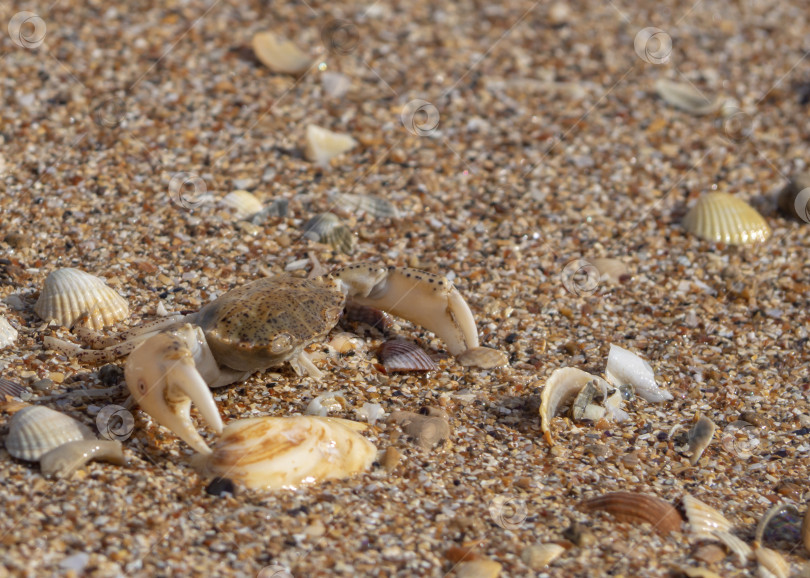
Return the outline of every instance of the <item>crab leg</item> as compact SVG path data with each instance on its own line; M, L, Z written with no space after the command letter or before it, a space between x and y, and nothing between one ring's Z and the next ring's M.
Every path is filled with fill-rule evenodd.
M190 416L190 406L194 403L205 422L217 433L221 433L223 426L219 412L205 379L197 368L197 364L208 367L215 366L210 352L207 348L201 331L187 324L175 330L157 334L144 341L129 357L125 366L125 378L130 391L143 410L160 424L170 429L198 452L207 454L211 451L196 430Z
M505 364L506 358L501 352L480 347L476 324L468 304L450 281L444 277L415 269L387 267L371 264L358 264L345 267L334 274L349 299L362 305L378 308L413 322L433 332L444 341L449 352L460 359L466 365L493 366ZM482 364L482 357L488 358Z

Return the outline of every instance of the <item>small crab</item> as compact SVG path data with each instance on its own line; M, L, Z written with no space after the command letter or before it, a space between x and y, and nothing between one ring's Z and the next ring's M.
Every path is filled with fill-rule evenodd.
M413 322L433 332L445 342L448 350L464 365L494 367L507 364L506 356L500 351L480 346L475 321L467 303L447 278L414 269L387 267L371 264L349 265L325 278L312 280L287 276L264 278L226 292L196 313L153 322L119 335L120 344L109 345L107 340L91 339L91 346L109 346L96 350L83 350L73 344L51 338L46 344L55 349L76 355L82 360L99 362L130 354L125 366L126 383L135 401L160 424L170 429L198 452L205 454L211 451L194 427L189 414L192 401L196 405L204 421L218 434L222 432L223 423L209 388L219 387L243 380L253 373L289 362L297 374L319 379L322 374L307 355L305 348L326 335L337 323L346 300L383 310Z

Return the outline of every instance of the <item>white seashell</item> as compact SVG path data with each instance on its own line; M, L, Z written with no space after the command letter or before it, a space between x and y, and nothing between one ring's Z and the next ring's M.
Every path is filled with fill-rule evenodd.
M627 282L631 277L630 269L625 263L617 259L609 258L596 258L590 260L591 264L595 266L599 272L601 278L613 284L619 284Z
M64 326L70 327L84 315L88 315L86 322L91 328L98 330L127 318L129 314L129 308L126 301L112 289L102 279L75 268L63 268L52 271L45 280L44 287L34 308L35 312L45 321L55 321Z
M262 202L251 193L244 190L236 190L225 196L222 200L222 204L229 208L233 211L235 219L239 220L244 219L248 219L261 211L263 207Z
M780 578L789 578L791 572L790 565L779 552L765 547L755 547L754 554L759 566L758 568L760 576Z
M716 426L712 420L702 415L698 416L693 426L689 431L687 435L690 450L692 453L690 460L691 465L696 465L711 442Z
M713 539L716 531L728 533L734 526L722 513L696 498L686 493L682 499L686 519L689 525L691 532L699 539Z
M382 405L375 403L371 403L365 402L362 407L355 409L355 413L360 417L365 419L370 425L374 425L379 420L386 416Z
M727 193L721 192L712 192L702 196L684 217L683 225L689 232L705 240L733 245L738 245L763 242L769 238L771 234L770 227L762 216L746 202Z
M54 476L58 478L68 477L91 460L103 460L118 465L127 465L128 461L123 453L121 441L115 440L76 440L61 445L45 453L40 459L40 465L42 473L47 476Z
M321 76L321 81L324 92L329 98L340 99L351 89L351 78L344 74L335 72L330 72L326 71Z
M634 353L619 346L611 344L606 370L607 380L616 387L624 385L631 385L634 389L636 394L649 402L659 402L673 399L672 394L662 389L656 384L654 373L648 362Z
M364 424L336 418L308 416L289 417L263 417L231 421L224 429L210 454L194 456L192 463L206 477L227 477L252 489L272 489L291 488L328 479L340 479L366 470L376 458L376 448L358 432L369 427Z
M306 140L305 157L310 161L324 168L328 167L330 160L352 149L358 144L351 136L334 132L314 125L308 125L306 132Z
M541 405L539 411L541 419L541 428L547 441L550 445L554 444L550 428L551 419L556 415L559 407L567 401L575 397L589 382L594 381L596 386L604 393L608 390L608 385L603 379L576 368L561 368L554 371L547 381L541 396Z
M9 454L16 458L28 461L37 461L47 452L68 442L79 440L91 440L96 439L90 428L68 416L43 406L28 406L15 414L10 421L8 434L5 441L6 448Z
M18 332L14 328L4 316L0 316L0 350L11 345L15 342L18 336Z
M743 565L753 557L753 550L748 544L738 537L728 531L717 530L712 533L713 537L722 543L729 551L737 556L738 564Z
M314 241L330 245L334 249L345 254L350 254L354 252L356 240L349 227L340 220L338 216L332 213L326 212L318 215L309 220L304 226L303 236Z
M344 391L328 392L318 396L311 401L308 405L305 412L306 415L319 416L323 417L327 416L330 411L337 411L349 405L343 395Z
M604 404L607 419L620 423L630 418L629 414L622 408L622 405L625 400L619 389L616 389L613 394L606 398Z
M543 569L565 551L564 547L554 543L545 543L527 546L522 552L521 557L524 563L533 571L539 571Z
M387 341L380 347L379 354L380 360L387 373L400 372L429 372L436 370L436 365L426 352L417 345L411 342L397 339Z
M457 361L463 366L468 367L476 367L480 369L491 369L508 365L509 359L508 355L504 352L497 349L484 346L480 346L470 348L456 356Z
M252 46L257 59L271 70L275 72L297 75L306 72L313 63L313 59L301 50L291 41L281 36L268 31L256 33L252 40Z
M670 105L696 116L709 114L716 111L724 101L718 98L710 99L690 84L684 83L680 83L665 79L658 79L655 84L656 91L661 98Z
M337 195L336 200L336 204L341 207L356 213L367 213L376 218L389 218L396 219L401 216L395 205L386 199L377 196L364 194L342 193Z
M346 354L358 351L362 351L364 347L364 342L354 334L345 332L341 332L333 336L331 340L329 341L328 346L335 350L339 354Z

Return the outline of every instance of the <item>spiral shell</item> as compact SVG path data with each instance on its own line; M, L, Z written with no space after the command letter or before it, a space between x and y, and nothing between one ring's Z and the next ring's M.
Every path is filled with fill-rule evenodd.
M352 149L357 145L357 141L348 135L338 133L313 125L308 125L306 131L306 140L305 157L310 161L322 167L328 167L330 160Z
M8 453L14 457L28 461L37 461L47 452L68 442L79 440L92 440L96 438L87 426L66 415L43 406L28 406L15 414L10 421L9 432L5 442Z
M4 316L0 316L0 350L13 344L16 340L18 336L18 332L10 324Z
M92 328L98 330L127 318L129 314L129 308L126 301L99 278L80 270L72 268L63 268L52 271L45 280L44 287L34 308L35 312L44 320L49 321L54 320L64 326L70 327L83 316L87 315L86 323Z
M436 366L432 359L420 347L413 343L405 340L396 339L387 341L381 346L379 353L380 360L387 373L400 372L427 372L435 370Z
M366 425L344 419L312 416L264 417L236 420L229 423L208 455L199 454L193 458L193 465L206 477L227 477L249 488L260 489L272 489L291 488L328 479L341 479L366 470L376 458L376 448L358 432L366 429Z
M727 193L721 192L712 192L701 197L684 218L683 225L691 233L705 240L733 245L739 245L763 242L769 238L771 234L770 227L762 216L746 202Z
M312 64L313 60L289 40L272 32L267 31L254 34L252 41L252 46L257 59L271 70L275 72L297 75L306 72Z
M234 217L236 220L248 219L262 210L263 206L260 200L251 193L244 190L236 190L225 196L222 200L222 204L229 208L233 211Z
M332 248L345 254L352 254L355 248L356 240L349 227L340 220L337 216L332 213L326 212L318 215L309 220L304 226L304 231L303 236L315 241L330 245Z

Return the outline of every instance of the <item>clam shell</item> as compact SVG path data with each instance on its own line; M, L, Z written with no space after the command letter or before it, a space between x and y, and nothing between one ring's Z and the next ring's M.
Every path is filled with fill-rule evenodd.
M345 254L350 254L354 252L356 240L349 227L345 224L333 213L326 212L318 215L309 220L304 226L303 237L329 245L334 249Z
M396 219L401 216L395 205L386 199L374 195L343 193L338 195L336 201L337 205L353 212L362 213L367 213L376 218L389 218Z
M475 367L481 369L491 369L508 365L509 359L508 355L504 352L493 348L482 346L470 348L456 356L457 360L462 366L469 367Z
M70 327L85 314L88 316L86 322L92 328L98 330L127 318L129 314L129 309L126 301L98 277L74 268L63 268L52 271L45 280L44 287L34 308L35 312L45 321L55 321L64 326Z
M340 479L366 470L376 458L376 448L358 432L368 428L364 424L336 418L310 416L262 417L231 421L208 455L197 454L191 462L205 477L227 477L249 488L260 489L272 489L291 488L328 479Z
M398 339L387 341L380 347L379 354L380 360L387 373L402 372L427 372L436 370L436 365L426 352L417 345L411 342Z
M619 346L611 344L605 373L608 381L613 385L618 388L624 385L631 385L637 395L649 402L660 402L674 399L672 394L660 388L656 383L654 373L648 362L632 352Z
M772 576L776 578L789 578L791 571L790 565L780 553L769 548L763 547L758 547L754 549L754 554L759 566L760 571L760 575L768 576ZM762 572L763 569L769 573L767 575Z
M383 332L387 331L390 327L391 323L390 315L378 309L348 301L345 306L344 319L351 323L366 324Z
M40 461L41 470L44 475L60 478L68 477L91 460L103 460L118 465L127 465L128 461L123 453L121 441L115 440L77 440L60 445L41 456Z
M744 201L727 193L721 192L711 192L701 197L684 218L683 225L691 233L705 240L733 245L739 245L763 242L771 236L771 229L763 217L752 207Z
M541 421L541 428L549 445L554 445L553 439L550 428L551 419L556 415L559 407L567 401L574 397L591 382L603 392L607 391L608 385L603 379L576 368L561 368L554 371L547 381L541 396L541 404L539 410Z
M733 525L722 513L696 498L686 493L682 498L682 502L687 522L692 533L699 539L715 539L714 532L718 531L727 533L731 531Z
M782 213L791 218L810 223L810 173L801 173L791 178L787 185L780 191L777 201L778 206Z
M728 531L715 530L712 536L722 543L729 551L737 556L738 563L743 566L746 562L753 557L753 551L749 545L741 539Z
M310 161L322 167L328 167L330 160L354 148L358 143L351 136L335 132L313 125L307 125L306 138L305 157Z
M4 316L0 316L0 349L10 346L16 341L18 334L17 330L12 326Z
M87 426L66 415L42 406L29 406L16 413L10 421L9 432L5 441L6 449L13 457L28 461L37 461L47 452L68 442L79 440L92 440L96 438Z
M722 99L716 98L710 99L690 84L676 82L665 79L658 79L655 84L656 91L663 100L676 108L697 116L709 114L716 111L722 103Z
M0 401L4 401L5 396L15 397L21 399L25 396L29 398L31 397L30 391L24 386L17 382L3 378L0 378Z
M386 421L400 426L405 434L414 439L419 447L427 450L448 439L451 433L450 424L443 415L427 415L406 411L397 411L390 414Z
M239 220L244 219L248 219L260 212L263 208L262 202L250 192L243 190L236 190L225 196L222 200L222 204L229 208L233 211L235 219Z
M254 34L252 41L252 46L257 59L271 70L275 72L297 75L306 72L314 61L310 57L289 40L272 32L267 31Z
M526 565L532 570L537 571L541 570L566 551L564 547L554 543L546 543L544 544L537 544L526 547L521 554L521 558Z
M689 431L687 435L690 450L692 453L690 460L691 465L696 465L711 442L716 426L712 420L706 417L701 415L696 420L693 426Z
M579 509L589 512L596 511L604 511L613 515L617 520L627 522L650 522L659 533L664 534L681 530L683 520L680 514L673 505L655 496L641 493L629 492L613 492L584 501L579 504Z

